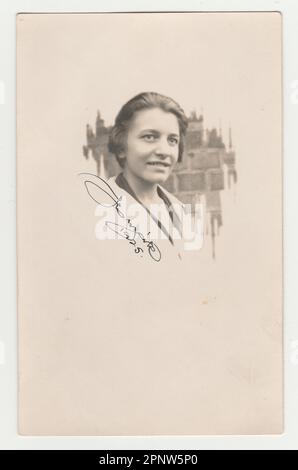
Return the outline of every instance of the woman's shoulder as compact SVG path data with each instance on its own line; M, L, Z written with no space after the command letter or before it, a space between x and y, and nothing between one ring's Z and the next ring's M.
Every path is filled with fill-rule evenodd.
M116 181L114 180L116 180L116 176L110 176L112 177L107 177L106 180L107 183L112 185L116 185Z
M115 176L111 176L106 179L107 184L118 194L123 196L124 194L127 198L129 196L128 192L123 188L117 184L117 175Z

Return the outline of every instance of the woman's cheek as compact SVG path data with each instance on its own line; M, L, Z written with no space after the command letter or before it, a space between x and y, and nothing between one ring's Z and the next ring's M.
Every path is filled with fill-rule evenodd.
M148 143L144 142L140 144L139 144L136 150L137 150L137 153L141 156L145 156L149 153L151 153L153 147L152 144L150 146Z
M173 163L174 165L176 164L178 160L178 156L179 154L178 150L175 152L173 152L173 157L172 161L173 159Z

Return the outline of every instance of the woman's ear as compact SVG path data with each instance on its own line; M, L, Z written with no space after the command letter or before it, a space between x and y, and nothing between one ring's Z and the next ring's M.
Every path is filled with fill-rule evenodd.
M124 162L126 158L126 155L124 150L121 150L118 155L118 159L122 161L121 162L123 163L124 166Z

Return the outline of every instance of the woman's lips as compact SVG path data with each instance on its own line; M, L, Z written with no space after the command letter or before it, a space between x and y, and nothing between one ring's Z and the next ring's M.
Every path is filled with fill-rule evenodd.
M147 162L147 165L149 165L153 167L162 168L166 168L170 167L170 164L167 162L158 161L154 161L152 162Z

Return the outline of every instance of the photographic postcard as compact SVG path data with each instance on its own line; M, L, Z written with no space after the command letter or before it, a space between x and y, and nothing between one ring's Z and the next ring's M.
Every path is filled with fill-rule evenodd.
M28 435L172 435L276 434L283 433L282 254L282 149L281 16L278 12L212 13L149 13L25 14L17 15L17 213L19 384L19 434Z

